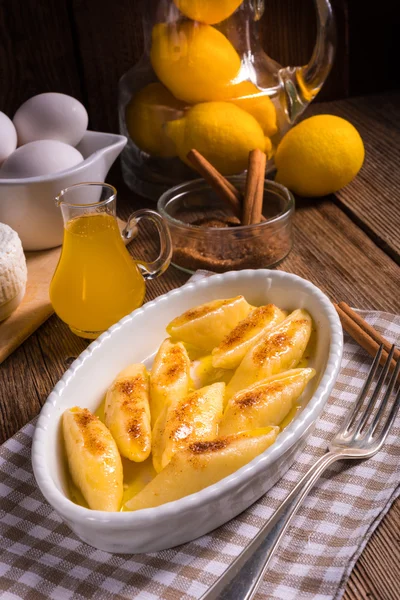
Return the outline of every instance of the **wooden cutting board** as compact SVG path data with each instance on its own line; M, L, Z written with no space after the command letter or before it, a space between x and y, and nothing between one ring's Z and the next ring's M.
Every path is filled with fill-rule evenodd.
M61 252L61 247L35 252L25 252L28 272L28 278L25 296L18 308L5 320L0 323L0 364L25 340L44 322L54 313L49 297L49 286ZM118 218L121 230L126 224Z
M49 285L59 259L61 247L49 250L26 253L26 258L28 273L28 278L25 296L18 308L4 321L0 322L0 364L12 352L30 335L54 312L49 299Z

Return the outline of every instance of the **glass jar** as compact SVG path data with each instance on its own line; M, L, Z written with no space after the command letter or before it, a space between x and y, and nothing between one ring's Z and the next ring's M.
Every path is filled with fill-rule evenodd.
M281 67L263 51L257 25L264 9L264 0L142 0L145 50L141 60L121 78L119 85L119 117L121 133L128 137L128 143L122 155L123 176L129 187L140 194L156 199L172 186L197 176L187 162L187 153L194 148L202 154L224 175L232 176L246 170L249 151L259 147L267 154L269 161L267 168L272 168L274 152L280 140L321 88L330 70L334 57L335 31L330 0L314 0L318 17L317 42L309 64L303 67Z
M169 227L173 245L172 264L183 271L192 273L199 269L221 272L251 268L266 268L275 266L287 256L292 246L292 222L294 211L294 198L288 189L277 183L268 180L264 182L263 215L266 220L256 224L239 226L232 212L203 179L196 179L170 189L160 197L157 207L159 212ZM243 193L245 186L245 176L235 176L227 178Z

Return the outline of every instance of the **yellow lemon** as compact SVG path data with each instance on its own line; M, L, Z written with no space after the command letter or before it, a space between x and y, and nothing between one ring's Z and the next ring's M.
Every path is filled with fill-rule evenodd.
M176 152L173 142L166 134L164 130L165 121L180 118L183 114L184 104L174 98L170 92L160 83L151 83L134 95L126 108L126 123L129 134L131 138L140 149L154 156L167 157L176 156Z
M242 0L174 0L175 4L183 14L191 19L209 24L219 23L229 17L238 7L241 4Z
M240 67L240 58L233 46L224 35L214 28L205 24L188 21L183 23L173 24L160 23L154 26L152 34L151 62L155 72L160 80L172 93L177 98L192 104L214 99L238 74Z
M273 156L274 152L274 148L270 138L266 136L265 137L264 139L265 145L264 151L267 156L268 160L269 159Z
M277 169L276 181L286 186L300 196L321 196L333 193L345 186L356 176L364 161L364 147L361 137L353 125L346 120L332 115L319 115L304 120L288 132L283 138L278 147L275 157L275 162Z
M238 84L231 86L231 94L228 99L237 106L254 116L261 126L266 136L271 137L277 132L277 127L276 110L273 103L269 97L264 94L252 83L247 80Z
M228 102L209 102L194 106L179 120L171 121L166 124L167 133L174 141L180 158L189 165L186 156L191 149L197 149L217 169L224 175L239 173L247 168L248 155L251 150L258 148L265 152L266 142L262 128L252 115Z

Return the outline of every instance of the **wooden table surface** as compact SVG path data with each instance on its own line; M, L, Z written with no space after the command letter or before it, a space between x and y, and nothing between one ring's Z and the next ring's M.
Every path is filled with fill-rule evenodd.
M279 265L279 269L300 275L316 284L334 301L343 300L355 307L400 313L400 173L398 163L400 152L400 94L366 97L313 105L307 114L332 113L345 117L355 124L363 138L366 149L366 160L360 174L349 186L332 196L314 200L297 199L294 222L294 247L290 255ZM22 426L38 414L50 391L64 372L88 343L74 335L56 316L52 317L0 366L0 443L10 437ZM399 553L398 540L400 520L400 502L396 502L375 532L358 561L348 582L344 599L395 600L399 599ZM149 300L188 281L186 275L171 267L160 279L149 282L146 299ZM126 188L116 170L111 181L119 188L119 217L126 218L133 209L151 204L136 196ZM136 257L150 258L157 251L150 231L129 246Z

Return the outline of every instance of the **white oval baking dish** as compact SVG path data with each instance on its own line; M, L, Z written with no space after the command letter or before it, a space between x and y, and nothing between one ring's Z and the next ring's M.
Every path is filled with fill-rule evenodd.
M46 499L80 539L99 549L117 553L154 552L181 544L199 537L233 518L253 503L272 487L291 465L302 448L329 396L339 371L343 346L342 328L334 307L325 295L313 284L295 275L273 270L248 270L211 276L172 291L145 305L120 321L103 334L78 357L54 388L42 409L35 431L32 450L32 462L37 483ZM60 420L64 409L77 405L96 410L106 390L118 372L132 362L150 361L162 340L166 337L165 326L176 316L189 308L213 299L233 297L242 293L251 304L258 305L272 302L285 309L306 308L311 314L317 327L317 341L315 354L310 364L316 368L318 376L310 382L303 396L303 409L294 420L278 437L276 443L248 464L230 476L199 492L159 507L132 512L111 513L89 510L73 503L66 495L65 475L61 452Z

